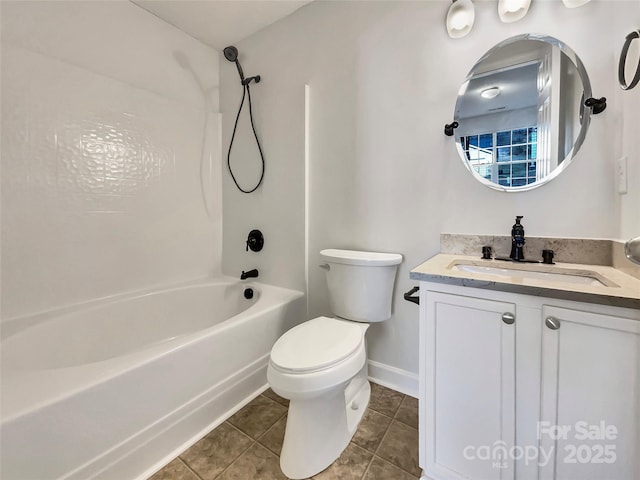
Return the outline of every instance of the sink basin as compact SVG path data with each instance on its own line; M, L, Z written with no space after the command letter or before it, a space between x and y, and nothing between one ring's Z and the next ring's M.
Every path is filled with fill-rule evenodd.
M537 279L547 282L580 285L595 286L617 286L598 273L588 270L583 270L535 264L506 263L503 265L485 265L475 262L457 261L448 266L451 270L479 274L484 274L501 277L505 279L509 278L516 281L526 279Z

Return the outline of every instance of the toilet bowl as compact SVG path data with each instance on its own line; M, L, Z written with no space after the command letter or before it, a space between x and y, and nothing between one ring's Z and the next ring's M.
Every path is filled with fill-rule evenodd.
M318 317L289 330L273 347L267 374L269 383L274 392L290 401L281 458L281 468L286 476L292 479L307 478L323 470L335 460L347 446L356 430L369 401L370 391L367 375L366 351L364 336L368 324L357 324L334 318Z
M303 323L286 332L273 346L267 373L268 382L274 392L290 401L284 440L280 460L281 471L290 479L308 478L322 471L334 462L349 444L368 405L371 392L368 375L365 334L371 322L387 320L391 314L391 297L397 266L403 258L398 254L346 251L348 250L322 250L321 256L327 263L325 267L332 309L337 317L318 317Z

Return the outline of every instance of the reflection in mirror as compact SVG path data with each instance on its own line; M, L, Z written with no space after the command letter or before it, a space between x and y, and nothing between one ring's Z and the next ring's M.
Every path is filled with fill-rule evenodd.
M495 189L506 191L523 191L540 186L558 175L569 163L583 142L588 127L590 111L584 108L584 100L592 95L586 71L576 54L559 40L547 36L519 35L499 44L482 57L472 69L460 89L455 109L454 120L460 124L455 133L458 150L467 168L482 182Z

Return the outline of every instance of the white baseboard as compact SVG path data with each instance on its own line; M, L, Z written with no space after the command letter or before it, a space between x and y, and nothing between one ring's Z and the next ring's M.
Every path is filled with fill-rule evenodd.
M418 375L414 373L384 364L370 360L368 362L368 371L369 379L373 382L400 392L407 395L418 398L419 386Z

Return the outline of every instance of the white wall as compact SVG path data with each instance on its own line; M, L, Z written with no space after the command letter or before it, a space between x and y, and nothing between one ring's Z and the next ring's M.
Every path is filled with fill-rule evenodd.
M266 84L253 88L259 103L261 129L268 158L264 192L241 199L231 191L225 174L225 253L231 240L235 249L254 222L263 222L279 236L288 230L287 247L264 262L282 262L283 269L298 261L303 223L298 206L301 199L302 91L304 83L310 84L310 161L309 316L329 313L326 289L317 251L329 247L365 249L403 253L405 260L400 269L395 295L395 312L392 320L369 329L370 359L415 373L418 367L417 307L402 300L402 293L410 288L409 270L439 250L439 233L507 234L516 214L522 215L529 236L607 237L618 236L620 204L614 189L612 117L622 115L620 104L611 101L605 113L593 119L585 142L574 163L553 182L530 192L511 194L494 191L475 181L458 158L453 139L443 135L443 125L451 121L458 88L473 64L485 51L509 36L529 32L549 34L566 42L582 59L590 75L594 96L616 97L615 71L617 59L612 53L612 43L623 40L617 26L635 24L628 15L638 2L592 2L578 9L566 9L561 2L533 2L528 16L513 25L499 22L495 2L476 2L476 25L469 36L455 41L448 37L443 25L449 0L421 2L314 2L238 44L247 73L264 73ZM240 92L233 64L221 64L222 107L224 112L223 147L227 148L233 112ZM228 274L254 264L238 254L223 261ZM227 217L237 203L248 218L245 226ZM626 118L636 115L638 108L624 106ZM638 92L631 92L624 102L633 102ZM628 212L622 222L636 222ZM635 135L627 131L627 148ZM637 191L640 185L637 181L630 187Z
M218 53L128 2L3 2L2 11L2 316L4 320L102 296L219 273L221 252L221 206L219 156L218 80ZM206 173L211 169L203 195L200 178L201 163Z
M634 89L627 91L616 88L611 100L621 106L621 112L612 118L614 141L614 159L626 156L628 188L627 193L620 196L620 231L616 236L623 240L640 236L640 143L638 139L640 135L640 85ZM617 83L617 70L619 57L626 35L639 28L640 24L640 2L635 2L633 8L616 17L614 27L616 33L612 47L616 69L612 73ZM640 54L640 43L637 39L633 41L627 64L627 82L631 82Z

